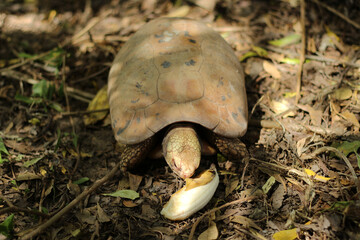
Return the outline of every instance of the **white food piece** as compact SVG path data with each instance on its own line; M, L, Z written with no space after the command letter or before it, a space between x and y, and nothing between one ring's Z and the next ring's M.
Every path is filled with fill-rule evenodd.
M206 171L211 171L215 173L212 180L207 183L203 185L197 186L186 191L187 186L185 186L172 195L169 201L166 203L161 212L163 216L171 220L182 220L187 218L204 207L212 198L219 184L219 177L217 172L215 168Z

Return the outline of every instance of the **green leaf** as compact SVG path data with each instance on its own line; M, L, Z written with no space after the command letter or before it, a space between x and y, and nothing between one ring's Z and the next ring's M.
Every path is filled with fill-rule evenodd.
M302 35L294 33L296 34L291 34L283 38L275 40L269 41L270 44L276 46L281 47L296 43L300 42L301 38L301 36Z
M284 58L279 62L283 63L292 64L292 65L296 65L300 63L300 59L296 58Z
M46 208L42 206L41 209L42 212L46 214L49 214L49 210Z
M48 93L48 85L46 80L41 80L40 82L33 85L32 88L32 96L41 97L42 97L46 98Z
M2 151L4 153L8 155L9 155L9 153L6 148L4 144L3 140L0 136L0 156Z
M22 53L18 53L18 56L22 58L32 58L36 56L37 55L32 55L27 53L21 52Z
M30 98L25 96L19 95L21 94L16 94L15 96L15 100L23 102L29 104L38 104L43 102L43 99L41 98L32 98L32 97Z
M0 225L0 233L5 236L9 238L11 237L11 234L13 230L13 222L14 214L12 214L6 218Z
M256 46L252 46L252 48L259 56L264 57L268 55L268 52L264 49L260 47Z
M54 103L50 103L49 106L49 107L54 109L55 110L59 112L63 112L61 105L57 103L53 102Z
M139 198L139 193L135 192L137 191L129 190L120 190L112 193L106 194L102 194L106 196L118 197L134 200L134 199Z
M258 55L257 53L253 51L248 51L250 52L247 52L241 56L239 57L239 61L242 62L248 58L256 56L258 56Z
M332 147L334 147L338 149L340 151L346 156L347 156L352 152L356 153L358 150L360 146L360 140L356 141L350 142L347 141L341 142L334 142L332 145Z
M27 161L22 165L27 168L35 164L44 157L42 155L41 157L35 158L31 160Z
M79 185L88 181L89 181L89 178L88 177L85 177L81 178L73 182L73 184L75 184Z
M263 192L266 194L267 194L272 187L276 181L274 177L272 176L271 176L262 187Z

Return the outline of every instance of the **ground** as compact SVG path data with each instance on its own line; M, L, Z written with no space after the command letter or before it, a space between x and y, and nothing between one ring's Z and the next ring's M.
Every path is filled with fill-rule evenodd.
M101 0L63 1L37 0L30 1L6 0L0 2L0 209L0 238L34 239L188 239L192 234L198 239L360 239L359 167L360 121L360 4L356 1L285 0L281 1L231 1ZM189 17L203 21L220 33L234 50L244 68L250 116L248 133L241 138L250 152L249 159L224 159L221 155L217 157L220 184L214 196L205 208L183 221L170 221L159 215L162 207L172 194L184 184L170 171L163 160L147 160L142 172L123 176L118 172L93 192L80 199L81 194L113 169L120 157L123 147L115 142L110 124L105 96L99 91L106 85L108 72L115 54L136 30L148 21L161 16ZM130 188L140 196L134 200L121 196L103 195ZM81 201L54 221L52 217L77 197ZM38 232L39 224L48 224ZM214 159L203 159L203 165ZM215 6L198 7L204 3Z

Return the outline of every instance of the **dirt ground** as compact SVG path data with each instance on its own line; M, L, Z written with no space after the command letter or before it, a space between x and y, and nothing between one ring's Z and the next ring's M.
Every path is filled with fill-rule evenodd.
M29 0L1 0L0 8L0 239L191 239L353 239L360 239L360 201L359 197L360 137L360 3L355 0L284 0L280 1L252 0L185 1L149 0L87 0L71 1ZM106 97L101 90L107 83L108 72L115 55L126 41L146 22L162 16L193 18L206 23L222 35L234 50L245 71L249 114L249 127L246 135L241 138L248 148L249 159L225 159L221 156L202 160L202 166L208 166L211 161L217 161L220 183L215 194L207 206L184 221L170 221L159 214L163 206L174 192L182 187L184 182L169 169L164 160L147 160L138 173L122 176L119 171L93 192L86 192L93 184L111 171L119 160L123 147L116 143L110 124ZM140 197L104 195L131 188L130 194L138 193ZM60 211L77 197L80 201L66 212Z

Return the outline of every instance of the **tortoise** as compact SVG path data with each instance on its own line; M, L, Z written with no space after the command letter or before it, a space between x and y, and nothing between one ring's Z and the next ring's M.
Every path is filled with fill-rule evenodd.
M201 154L214 154L218 151L226 157L231 159L242 158L246 152L246 148L239 138L244 135L247 129L248 118L247 102L243 70L231 47L227 43L218 33L203 23L194 20L183 18L158 18L142 26L122 47L114 59L108 78L108 93L112 126L116 140L126 145L120 159L122 171L132 170L152 152L161 152L162 144L162 153L167 163L176 174L184 179L192 176L194 172L199 166Z

